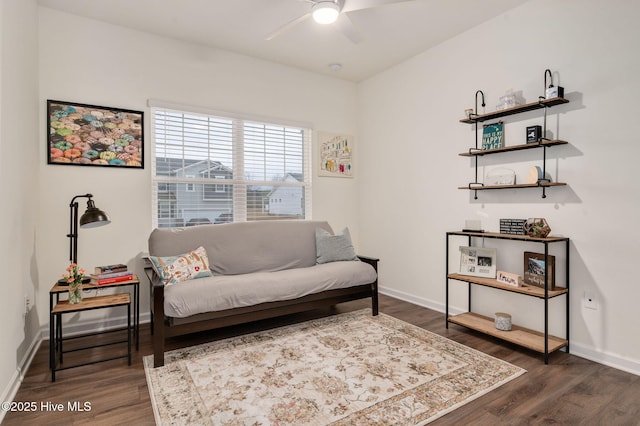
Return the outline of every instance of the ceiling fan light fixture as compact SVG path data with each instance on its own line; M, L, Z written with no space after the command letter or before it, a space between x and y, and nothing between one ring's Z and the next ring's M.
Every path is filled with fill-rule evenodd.
M339 13L339 6L333 1L319 1L313 6L312 10L312 14L313 18L317 23L325 25L333 23L337 20Z

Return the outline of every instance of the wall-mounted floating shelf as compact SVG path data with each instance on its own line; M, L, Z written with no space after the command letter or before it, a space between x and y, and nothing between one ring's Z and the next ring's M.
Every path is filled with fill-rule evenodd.
M463 123L472 124L478 122L482 122L498 118L530 111L555 106L560 104L569 103L569 100L561 97L555 97L557 98L543 99L531 103L520 105L505 109L489 113L476 115L477 114L472 114L470 118L461 119L460 122Z
M478 149L478 123L503 117L540 109L544 109L544 130L542 134L544 136L546 132L546 118L547 108L562 104L568 103L570 101L563 97L557 97L546 99L542 98L536 102L520 105L505 109L485 114L470 114L469 118L460 120L461 123L476 124L476 136L475 147L470 148L467 152L458 154L465 157L471 157L475 159L475 181L465 186L459 186L458 189L469 190L474 191L474 199L478 198L477 191L484 190L523 188L542 188L542 198L546 198L546 188L558 186L565 186L568 184L561 182L552 182L546 178L546 149L555 146L568 144L568 141L543 139L538 142L508 146L492 149ZM542 171L542 178L535 183L500 185L486 185L478 180L478 157L516 151L531 149L543 148Z
M460 153L459 155L468 157L479 156L498 153L530 149L540 148L553 146L565 144L569 144L567 141L557 140L542 140L544 141L510 146L488 150L476 149L472 148L467 152Z

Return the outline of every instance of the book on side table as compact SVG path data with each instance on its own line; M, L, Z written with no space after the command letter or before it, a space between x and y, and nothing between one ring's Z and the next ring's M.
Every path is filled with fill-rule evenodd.
M104 274L128 271L128 269L126 264L112 264L114 265L96 266L95 269L95 275Z
M126 264L113 264L115 265L99 266L95 268L95 274L91 274L91 284L98 285L103 285L129 281L133 279L133 272L128 271Z

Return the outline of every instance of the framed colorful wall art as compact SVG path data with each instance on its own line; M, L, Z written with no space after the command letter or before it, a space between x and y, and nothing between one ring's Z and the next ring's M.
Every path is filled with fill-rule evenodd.
M317 132L320 164L319 165L319 176L340 177L352 178L354 173L353 166L353 137L348 135L337 134L322 132Z
M130 168L144 168L144 159L143 150L144 142L143 131L144 113L140 111L52 100L47 100L47 163L52 164Z

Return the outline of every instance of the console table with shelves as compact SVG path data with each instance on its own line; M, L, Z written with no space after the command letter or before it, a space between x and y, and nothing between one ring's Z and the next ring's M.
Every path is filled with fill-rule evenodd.
M527 348L543 354L545 365L549 359L549 354L564 347L569 353L569 282L570 250L569 237L557 237L535 238L528 236L486 232L476 232L455 231L446 233L446 290L445 315L446 329L451 322ZM509 240L517 242L526 242L542 244L544 248L544 258L548 260L550 244L565 244L565 278L564 287L558 287L550 288L549 275L547 270L549 262L545 262L545 283L544 288L528 285L517 287L504 284L493 279L465 275L450 272L449 263L450 238L455 236L466 237L470 247L474 238ZM544 331L538 331L514 325L510 331L497 330L493 319L473 312L472 305L472 294L471 289L473 285L497 289L544 300ZM565 319L566 329L565 338L549 335L549 301L563 295L565 299ZM449 311L450 300L449 293L450 281L467 283L467 312L458 315L450 316Z
M475 182L471 182L466 186L461 186L457 189L471 190L474 191L474 198L477 199L477 191L482 190L504 189L515 188L542 188L542 198L546 198L546 188L556 186L565 186L567 183L559 182L552 182L546 178L546 149L555 146L568 144L568 141L558 140L549 140L544 138L546 131L546 116L548 108L558 105L568 103L569 100L561 97L546 99L543 98L538 101L484 114L472 114L468 117L460 120L461 123L472 124L476 124L476 138L475 147L470 149L466 152L460 153L459 156L472 157L475 159ZM498 154L529 149L538 149L543 148L542 171L542 178L535 183L500 185L486 185L478 181L478 157ZM544 109L544 128L542 132L542 139L537 142L509 146L493 149L482 149L478 148L478 123L535 110Z

